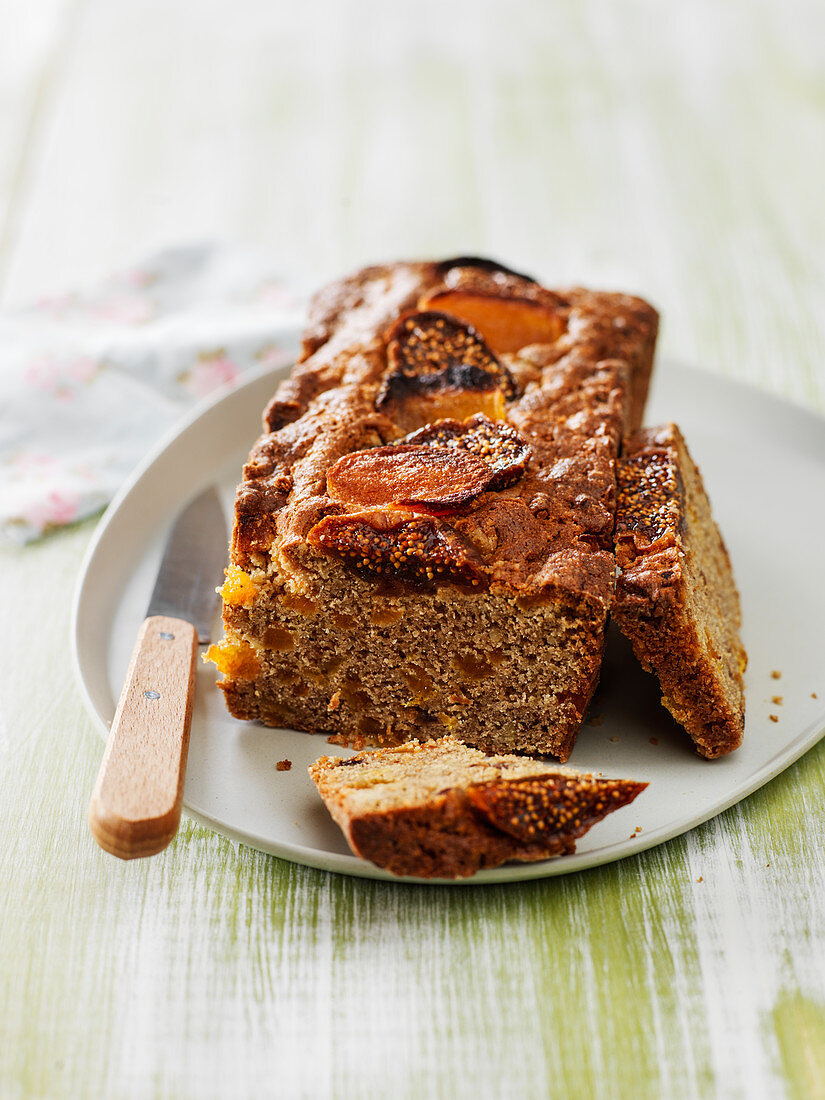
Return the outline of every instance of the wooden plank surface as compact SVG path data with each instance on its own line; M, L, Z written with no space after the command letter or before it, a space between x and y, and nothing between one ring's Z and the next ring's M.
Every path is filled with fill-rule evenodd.
M825 8L815 3L579 3L420 2L414 9L362 0L292 4L32 0L0 6L0 295L8 306L79 284L164 245L206 236L259 244L288 270L316 282L364 261L401 255L486 251L549 279L640 290L664 311L663 350L825 410ZM686 836L621 864L547 882L472 889L419 889L336 877L267 858L189 822L165 854L126 866L99 852L87 831L86 810L102 748L82 707L69 662L68 623L72 588L92 522L22 551L1 551L4 621L0 647L0 1095L9 1097L418 1096L805 1097L825 1095L825 860L823 841L824 744L744 803Z

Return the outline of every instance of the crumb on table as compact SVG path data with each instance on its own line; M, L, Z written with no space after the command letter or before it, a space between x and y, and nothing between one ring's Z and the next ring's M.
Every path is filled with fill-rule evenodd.
M774 695L771 700L773 704L780 706L783 704L783 696Z
M771 677L774 679L780 679L782 675L781 671L777 670L772 670L771 673Z
M649 739L649 743L655 746L658 746L659 742L658 738L656 737L652 737Z
M774 714L770 714L769 717L770 720L775 723L778 722L778 716Z
M276 763L276 769L279 771L289 771L292 766L292 761L286 758L281 760Z

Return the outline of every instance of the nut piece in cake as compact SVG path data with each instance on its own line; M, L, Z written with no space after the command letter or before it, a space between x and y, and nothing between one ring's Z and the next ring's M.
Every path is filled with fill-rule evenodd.
M647 783L597 777L525 757L509 755L487 755L448 736L421 744L416 739L395 748L361 753L345 759L322 757L308 768L321 796L355 854L396 875L449 878L465 877L509 861L536 861L573 852L576 840L610 813L632 802L646 787Z
M737 749L743 737L745 705L743 674L747 660L738 632L741 621L740 603L727 550L713 518L702 480L676 425L668 424L640 431L627 442L625 456L619 463L616 532L616 553L619 570L613 616L644 667L655 672L661 683L663 704L691 736L700 755L713 759Z
M566 313L563 300L531 281L508 272L484 270L470 266L453 268L447 272L443 285L426 292L419 301L419 308L441 311L470 324L498 355L515 352L528 345L555 343L566 329Z

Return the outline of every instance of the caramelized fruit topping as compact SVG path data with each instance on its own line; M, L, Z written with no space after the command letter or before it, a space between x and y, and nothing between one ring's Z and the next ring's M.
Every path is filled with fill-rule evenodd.
M387 334L389 371L377 400L378 407L394 399L402 399L406 393L431 393L446 390L476 391L482 393L501 388L506 396L512 396L514 389L512 378L481 337L472 327L440 312L426 311L403 315Z
M467 548L434 518L426 515L403 519L403 512L394 515L379 511L326 517L313 527L307 536L309 542L327 553L339 556L358 573L371 579L397 580L418 588L428 589L437 584L452 583L470 587L479 587L486 581Z
M327 474L327 490L330 497L345 504L364 508L395 504L406 506L458 507L468 503L486 489L494 475L493 469L487 462L466 450L450 449L425 445L403 445L378 447L351 453L338 460Z
M457 290L442 290L433 292L423 298L419 304L445 312L470 324L497 353L511 353L531 344L553 344L564 332L564 322L556 312L535 301L512 299Z
M403 445L427 445L434 448L456 449L477 456L491 467L494 475L487 486L488 490L504 489L517 481L523 474L531 454L531 447L516 430L500 422L493 422L481 413L462 422L454 419L438 420L410 434L399 442Z
M441 311L472 325L496 353L515 352L528 345L554 343L564 332L566 325L566 301L529 279L507 271L468 265L451 267L445 274L443 284L425 293L418 303L420 309Z

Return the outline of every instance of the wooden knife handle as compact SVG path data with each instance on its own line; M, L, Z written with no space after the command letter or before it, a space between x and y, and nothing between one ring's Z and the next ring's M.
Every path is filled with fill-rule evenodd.
M184 620L156 615L145 620L136 643L91 800L88 819L93 836L103 849L123 859L154 855L169 844L179 826L194 693L196 659L198 640L194 627Z

